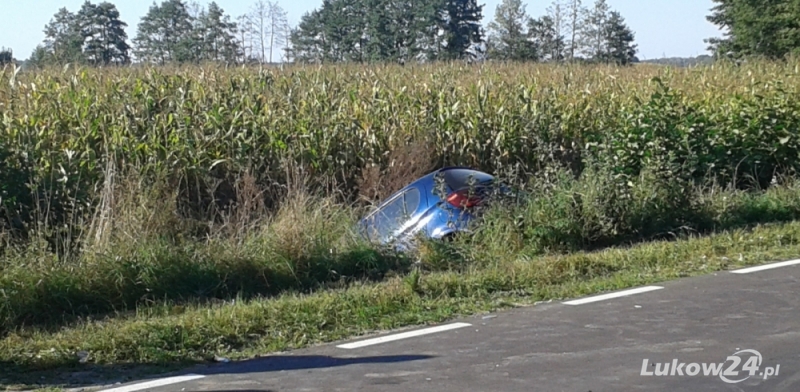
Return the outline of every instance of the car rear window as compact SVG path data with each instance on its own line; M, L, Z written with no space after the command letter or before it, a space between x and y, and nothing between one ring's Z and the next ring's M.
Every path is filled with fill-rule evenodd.
M467 169L451 169L443 172L444 181L451 189L456 190L467 188L471 185L484 183L492 181L494 177L488 174L478 171Z

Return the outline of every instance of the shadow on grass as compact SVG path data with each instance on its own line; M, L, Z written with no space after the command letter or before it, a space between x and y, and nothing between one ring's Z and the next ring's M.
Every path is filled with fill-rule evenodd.
M168 303L172 305L205 304L237 299L247 300L259 297L270 297L288 293L306 293L321 289L344 287L356 282L374 282L383 280L388 275L406 273L411 265L411 261L399 254L363 247L336 254L317 254L298 260L279 261L248 256L237 258L207 254L200 258L191 250L179 249L161 244L144 250L145 255L130 255L113 260L101 260L78 275L67 268L55 268L44 278L39 274L20 270L0 276L0 287L5 289L5 296L0 296L0 337L21 326L51 331L89 317L96 320L128 313L141 305Z
M427 355L395 355L341 358L321 355L276 355L224 364L199 365L203 367L191 368L198 363L174 363L159 365L97 365L77 366L45 371L32 369L11 364L0 362L0 388L6 388L10 390L53 387L68 388L81 388L119 383L130 383L145 382L152 379L189 373L207 376L222 375L236 375L331 368L363 364L389 364L425 360L435 357Z

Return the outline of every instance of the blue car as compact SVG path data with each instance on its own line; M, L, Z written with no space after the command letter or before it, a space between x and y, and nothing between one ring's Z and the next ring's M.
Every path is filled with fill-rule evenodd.
M370 213L359 222L359 231L364 237L373 242L385 245L393 244L399 250L407 250L412 246L411 239L420 234L432 239L446 239L469 230L469 223L476 217L475 210L487 201L494 184L494 177L486 173L465 167L447 167L433 172L414 181L382 202Z

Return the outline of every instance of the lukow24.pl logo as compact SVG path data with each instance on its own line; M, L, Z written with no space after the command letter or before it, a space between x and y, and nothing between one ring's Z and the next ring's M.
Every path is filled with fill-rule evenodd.
M641 376L708 376L719 377L724 382L733 384L742 382L752 377L761 377L765 380L779 375L780 365L762 367L763 357L757 350L746 349L738 351L721 363L685 363L675 359L670 363L651 363L649 359L644 359L641 370Z

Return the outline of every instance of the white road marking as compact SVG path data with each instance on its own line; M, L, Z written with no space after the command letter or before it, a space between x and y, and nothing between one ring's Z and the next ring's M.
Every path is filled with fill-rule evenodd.
M142 383L109 389L104 390L99 392L132 392L147 389L161 387L172 384L204 378L206 376L191 374L190 375L170 377L155 380Z
M378 344L404 339L440 332L471 326L471 324L465 323L454 323L445 325L423 329L386 336L350 343L339 345L336 347L344 349L353 349Z
M563 302L564 304L569 305L580 305L595 302L616 298L637 294L663 289L663 287L657 286L647 286L633 289L610 293L601 295Z
M731 273L740 274L744 274L762 271L772 269L795 265L800 264L800 259L796 260L793 260L754 267L747 268L731 271Z

